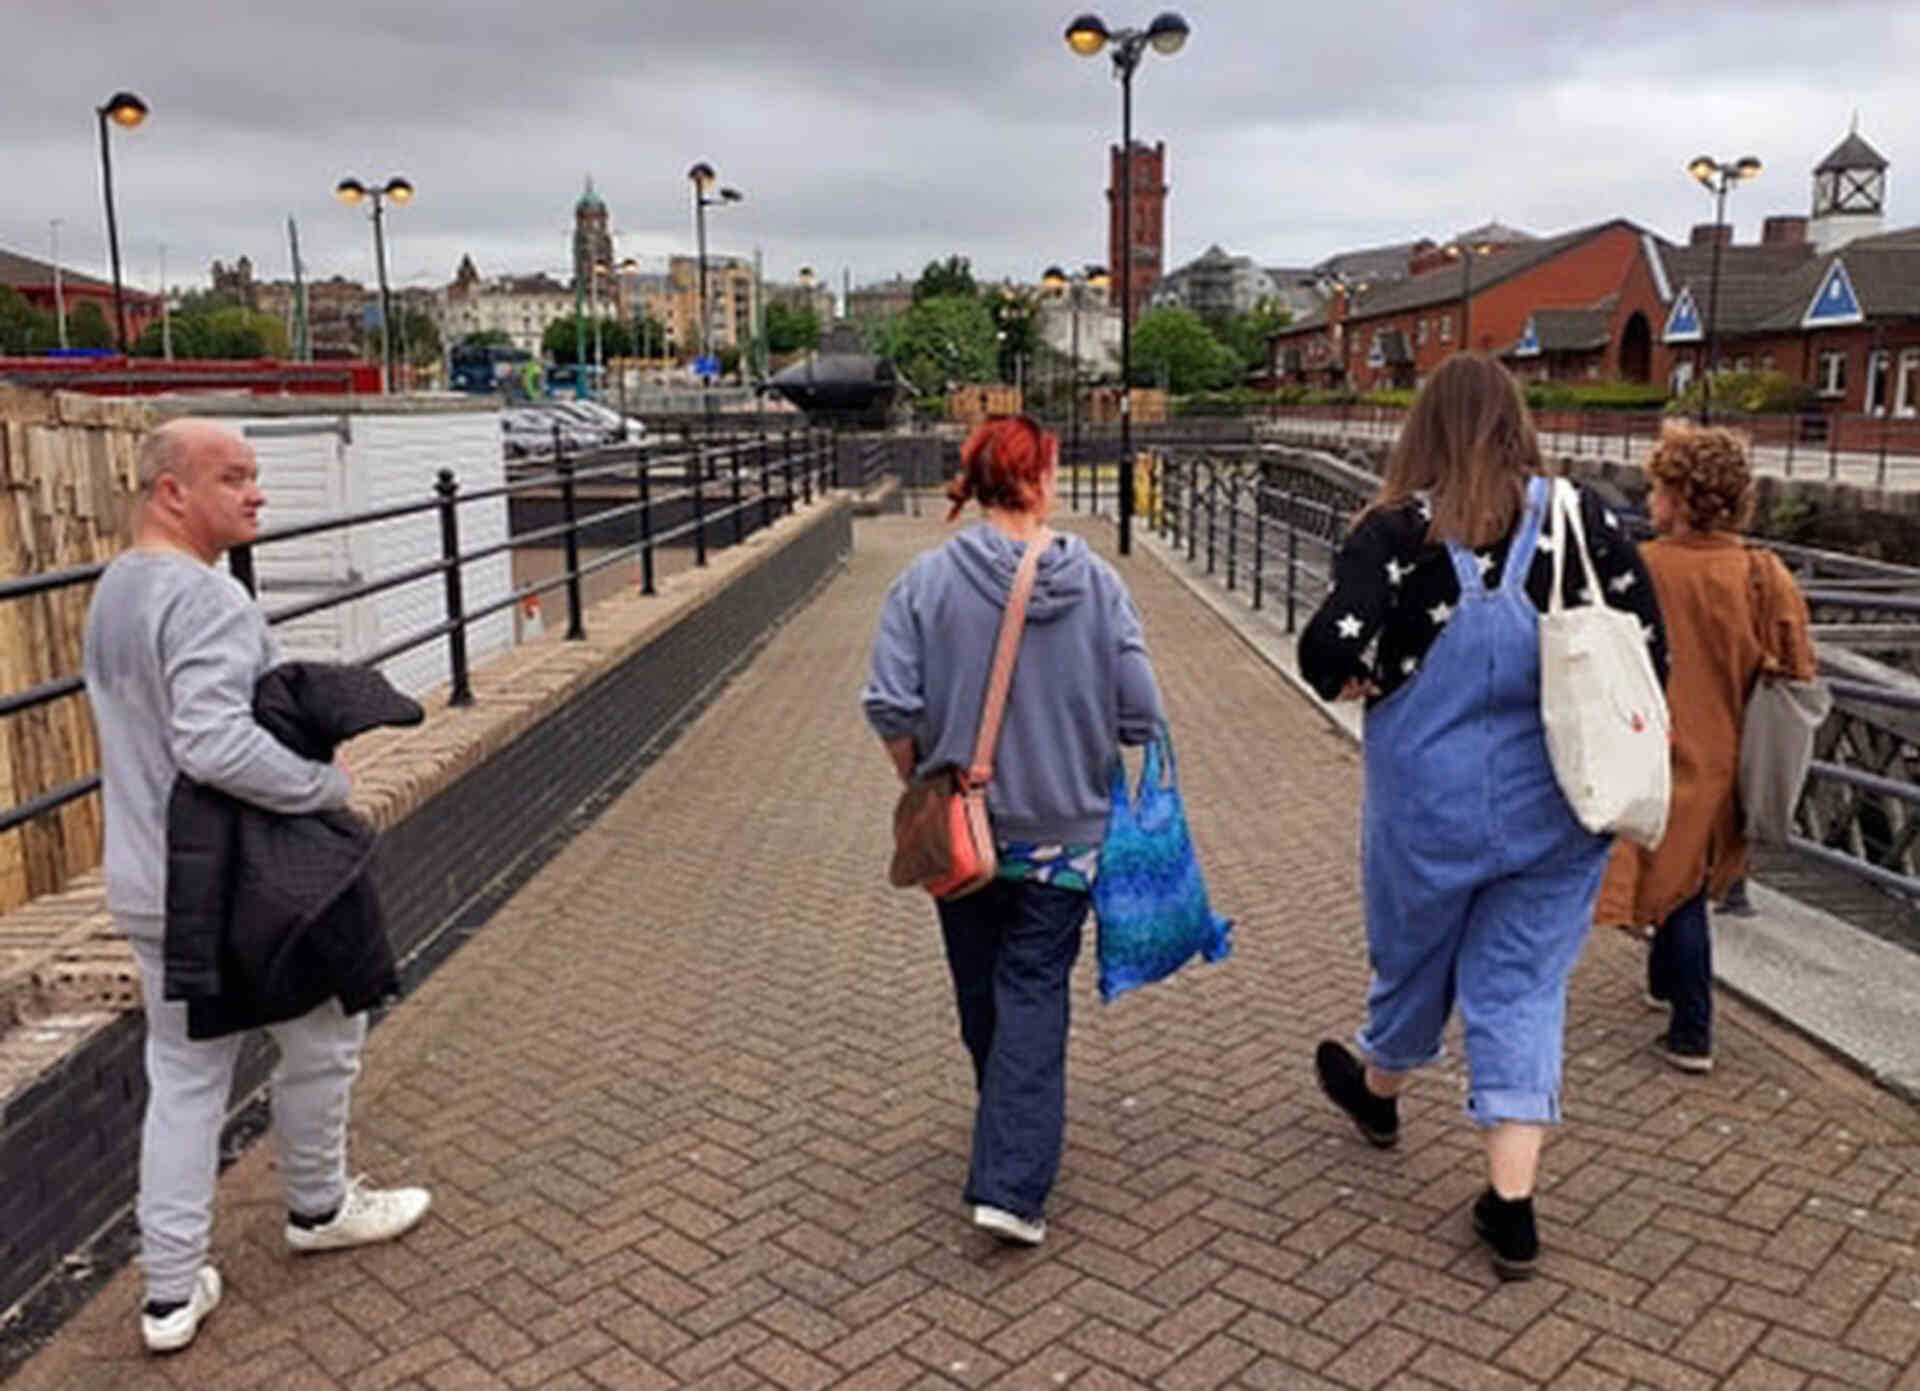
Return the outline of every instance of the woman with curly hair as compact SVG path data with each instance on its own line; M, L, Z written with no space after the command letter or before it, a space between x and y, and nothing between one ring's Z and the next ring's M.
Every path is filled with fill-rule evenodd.
M1657 1043L1669 1064L1701 1074L1712 1069L1711 946L1707 906L1746 874L1747 853L1736 800L1740 741L1746 706L1765 658L1772 656L1790 679L1809 680L1816 673L1806 605L1791 575L1771 553L1744 545L1738 532L1750 520L1754 489L1743 439L1726 429L1678 425L1669 427L1645 466L1652 485L1649 506L1657 537L1640 548L1665 620L1671 658L1668 698L1672 721L1672 803L1666 836L1652 852L1621 840L1598 903L1597 922L1654 926L1648 965L1647 1002L1670 1011L1669 1026Z

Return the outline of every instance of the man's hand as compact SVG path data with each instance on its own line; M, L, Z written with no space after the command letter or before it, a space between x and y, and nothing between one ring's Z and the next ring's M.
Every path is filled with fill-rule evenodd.
M899 779L903 784L911 780L913 770L916 760L916 752L912 738L902 737L891 740L884 741L884 746Z

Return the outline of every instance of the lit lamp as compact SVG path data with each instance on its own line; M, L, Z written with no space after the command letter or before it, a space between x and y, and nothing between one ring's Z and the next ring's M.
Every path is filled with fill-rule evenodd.
M112 176L108 128L109 122L129 130L139 126L150 112L148 107L136 94L122 91L116 93L103 105L96 109L99 126L104 198L113 276L114 297L119 351L123 355L127 354L129 347Z
M1072 20L1064 35L1069 48L1080 57L1093 57L1111 45L1114 74L1122 89L1121 206L1121 247L1118 290L1121 303L1121 448L1119 550L1123 555L1130 553L1134 497L1131 434L1130 327L1132 314L1131 287L1131 208L1133 193L1131 174L1131 80L1147 46L1168 57L1183 48L1191 29L1179 14L1169 11L1157 15L1146 29L1126 28L1111 32L1098 16L1087 12Z
M1462 264L1462 320L1460 346L1460 351L1471 351L1471 309L1472 279L1471 268L1475 256L1484 256L1492 250L1491 245L1486 243L1471 244L1455 241L1440 249L1450 259L1459 259Z
M1728 190L1736 183L1755 177L1761 172L1762 164L1758 157L1746 156L1731 164L1723 163L1703 154L1694 158L1687 166L1687 172L1716 197L1715 234L1710 276L1709 302L1704 333L1705 346L1700 421L1705 425L1710 419L1711 379L1715 364L1717 316L1717 294L1724 234L1725 203Z
M392 390L393 364L390 302L383 228L384 204L389 201L397 205L409 203L415 192L414 186L404 177L392 176L384 186L370 186L355 178L344 178L336 185L335 196L344 203L353 205L370 200L381 308L382 360L382 389L385 394Z

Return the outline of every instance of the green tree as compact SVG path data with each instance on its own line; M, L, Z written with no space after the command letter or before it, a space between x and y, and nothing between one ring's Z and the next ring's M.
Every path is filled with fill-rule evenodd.
M57 325L54 317L33 307L17 289L11 286L0 286L0 353L17 354L39 353L58 345Z
M913 298L916 304L932 299L959 296L972 297L978 295L979 290L970 268L970 259L954 253L944 260L929 262L916 283Z
M874 335L875 352L887 359L923 393L938 392L955 383L992 380L995 374L997 341L994 320L977 295L951 295L922 300L905 313L878 326Z
M1268 359L1268 338L1275 331L1288 325L1292 319L1291 312L1271 301L1263 301L1248 312L1231 316L1215 335L1237 354L1244 370L1263 365Z
M395 315L396 340L394 346L396 359L420 367L430 366L440 361L443 347L438 327L430 315L423 311L403 307Z
M74 348L103 349L114 347L116 342L115 333L108 323L105 313L97 302L83 299L68 316L68 342Z
M514 345L510 334L503 330L490 329L470 332L460 340L460 346L475 347L510 347Z
M583 342L587 361L593 361L596 340L594 320L587 316L568 315L551 321L542 336L543 351L557 364L573 364L576 360L576 347ZM603 360L633 355L633 338L628 326L614 318L602 317L599 322L601 355ZM576 335L576 320L582 325L582 331Z
M785 354L818 347L821 331L818 314L812 307L776 301L768 304L765 315L767 346L772 354Z
M1038 344L1038 296L1032 292L1025 292L1008 286L982 292L982 298L995 324L999 369L1002 380L1016 381L1019 362L1031 362Z
M168 332L176 359L233 359L286 358L290 349L285 325L275 316L219 301L210 296L189 297L171 316L170 327L156 319L143 330L132 350L135 356L161 357Z
M1131 347L1133 386L1149 386L1163 384L1175 395L1217 388L1233 383L1241 373L1241 362L1234 350L1218 340L1197 315L1181 307L1164 307L1145 314L1133 330Z

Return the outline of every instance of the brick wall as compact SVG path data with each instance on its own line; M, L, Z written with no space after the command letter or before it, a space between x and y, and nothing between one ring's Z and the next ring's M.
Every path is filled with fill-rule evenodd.
M752 545L722 554L733 569L646 630L643 640L563 687L559 699L386 828L375 872L409 987L468 935L611 795L632 780L780 624L838 572L851 547L851 506L837 499L762 536L757 558ZM54 1015L19 1028L74 1035L57 1060L6 1099L0 1114L0 1310L10 1309L112 1222L123 1219L134 1194L138 1133L145 1100L141 1016L132 1012ZM243 1055L234 1093L236 1110L257 1093L271 1064L270 1047L257 1035ZM560 666L593 655L581 644L555 644ZM612 626L598 609L589 616L589 635ZM522 647L503 661L533 663L541 654ZM361 766L366 784L379 782L378 762ZM458 727L463 716L446 714L446 727Z

